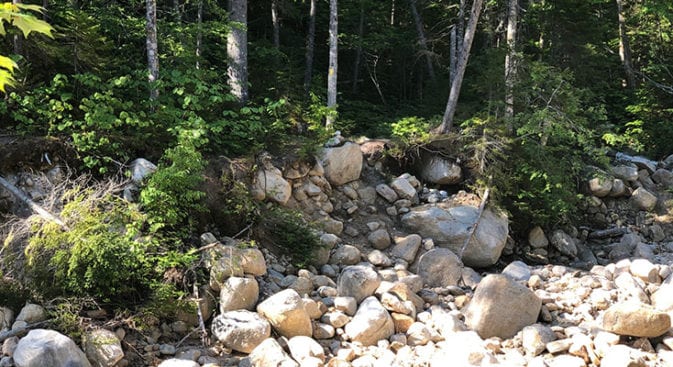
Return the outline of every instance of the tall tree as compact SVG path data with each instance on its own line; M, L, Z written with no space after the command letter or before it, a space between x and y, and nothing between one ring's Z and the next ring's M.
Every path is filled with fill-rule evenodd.
M457 64L456 74L451 84L450 92L442 122L438 129L439 133L444 134L448 133L451 129L453 125L453 120L455 113L465 71L467 64L472 43L483 4L483 0L474 0L472 6L469 20L462 44L462 48L460 54Z
M327 108L336 109L337 99L337 80L338 58L338 9L337 0L330 0L329 29L329 58L328 79L327 102ZM329 113L326 120L326 127L331 127L334 121L334 113Z
M198 0L197 5L197 25L196 46L195 50L196 62L195 67L197 70L200 69L200 62L202 51L202 35L203 29L202 31L203 11L203 0Z
M423 21L421 16L416 6L417 0L409 0L410 5L412 14L414 21L417 33L418 41L420 47L425 57L428 74L432 82L435 83L436 79L431 55L427 45L427 41L424 30L423 25Z
M308 98L310 91L313 69L315 34L316 6L316 0L310 0L310 5L309 20L307 36L305 60L306 60L304 79L304 88L305 98Z
M159 62L158 53L157 30L156 5L156 0L146 0L146 47L148 66L148 80L150 84L150 100L156 100L159 95L159 91L156 85L159 77Z
M16 33L13 37L13 50L14 54L21 55L23 54L23 37L20 33ZM23 2L20 0L12 0L13 5L14 4L20 4Z
M619 54L624 68L626 79L626 86L630 89L636 88L636 80L631 57L631 51L626 28L626 18L624 12L622 0L616 0L618 18L619 40Z
M360 0L360 10L358 28L358 34L356 52L353 68L352 81L352 93L357 94L359 74L361 64L362 56L362 47L364 31L365 10L364 5L364 1Z
M243 105L247 102L249 97L248 84L248 71L247 60L248 56L247 43L247 0L229 0L229 7L230 19L234 24L231 31L227 37L227 54L229 59L228 70L228 81L231 92L237 99L239 104Z
M514 115L514 88L517 77L517 56L516 52L517 38L518 14L519 5L517 0L509 0L506 40L507 42L507 53L505 59L505 119L510 120Z
M271 13L273 29L273 43L276 50L280 50L280 23L278 9L278 0L272 0L271 5Z

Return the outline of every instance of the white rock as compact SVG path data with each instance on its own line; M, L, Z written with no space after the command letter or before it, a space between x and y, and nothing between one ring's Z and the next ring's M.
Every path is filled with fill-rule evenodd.
M345 327L345 332L352 341L360 342L364 345L375 345L379 340L386 339L394 333L394 326L393 321L385 308L381 304L376 297L371 296L363 300L358 310L352 320Z
M286 289L266 299L257 306L257 312L268 320L276 331L281 335L289 338L300 335L307 336L311 336L312 332L311 320L303 305L303 302L299 294L294 289Z
M280 367L299 367L299 364L290 357L276 340L272 338L268 338L260 344L251 352L247 358L249 359L250 366L257 367L271 366Z
M337 281L337 288L339 296L352 297L358 302L373 294L380 284L381 280L378 274L370 266L360 265L356 265L352 266L349 266L343 269Z
M439 156L434 156L424 157L421 163L420 176L424 181L436 184L445 185L449 185L459 183L462 179L462 170L460 165L445 159Z
M304 336L295 336L288 340L288 346L291 356L303 366L303 361L308 358L317 358L323 362L325 359L325 354L321 345L311 338Z
M359 145L351 143L347 143L342 146L324 149L321 156L320 162L324 169L325 176L332 185L339 186L355 180L359 179L362 168L363 158Z
M28 324L32 324L38 322L43 321L47 319L47 315L46 311L42 306L35 304L26 304L21 310L17 317L15 321L24 321Z
M86 367L91 367L90 363L87 359L83 351L69 338L53 330L36 329L30 331L25 337L20 340L14 352L13 356L16 367L34 367L57 366Z
M549 242L544 232L540 226L535 226L529 233L528 237L528 241L531 247L536 248L545 248L548 246Z
M401 198L410 200L414 200L417 196L416 190L407 179L400 177L392 182L390 186Z
M290 198L292 193L292 189L290 183L284 179L281 171L275 167L262 168L257 172L255 188L265 194L265 197L282 205L286 204Z
M253 311L257 303L259 295L259 286L256 280L252 278L229 277L222 286L220 293L220 313L236 310L245 309Z
M239 310L237 311L230 311L217 316L213 321L211 327L214 336L228 348L245 353L249 353L270 336L271 331L271 327L268 321L256 313L245 310Z

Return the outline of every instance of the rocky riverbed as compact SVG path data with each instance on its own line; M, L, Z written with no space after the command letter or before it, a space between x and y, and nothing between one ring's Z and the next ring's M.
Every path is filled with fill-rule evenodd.
M582 215L587 226L551 229L532 228L526 242L517 244L509 237L508 217L496 208L481 208L481 197L463 192L452 195L425 187L427 180L461 181L455 163L436 159L416 177L410 174L387 177L366 144L341 143L327 149L314 165L293 161L281 167L265 159L250 190L255 198L302 211L307 219L321 224L320 243L313 264L298 269L280 252L242 246L234 239L202 234L202 261L210 277L209 284L199 288L199 312L147 323L144 330L129 328L130 323L108 322L86 331L81 343L54 331L34 327L25 335L19 332L46 319L42 305L27 305L15 319L10 309L2 308L2 328L18 335L4 338L0 366L310 366L608 366L673 366L673 282L671 230L667 211L671 172L666 162L641 161L630 157L615 164L611 172L601 172L587 181L587 204Z

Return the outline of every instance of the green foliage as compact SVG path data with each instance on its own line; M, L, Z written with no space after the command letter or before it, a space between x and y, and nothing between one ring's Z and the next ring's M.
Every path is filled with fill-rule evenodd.
M311 263L313 259L314 253L321 245L315 229L304 220L300 213L288 209L276 207L262 212L259 219L259 236L264 243L268 243L276 247L281 253L289 256L292 260L294 265L301 267L305 266Z
M406 117L390 124L392 133L393 136L398 138L408 145L416 144L428 142L431 135L430 133L432 126L430 122L423 118L413 116L409 117Z
M158 244L150 237L143 235L141 229L146 220L146 215L138 210L136 205L129 203L114 195L108 190L95 191L90 188L75 187L64 196L65 203L60 216L70 230L64 230L56 224L37 221L33 225L31 238L25 251L27 259L27 271L39 289L44 290L48 296L56 294L68 294L80 296L91 295L108 302L137 297L147 290L152 274L154 262L150 254L156 251Z
M11 309L17 314L26 303L26 302L32 298L29 290L19 281L6 277L2 277L0 280L0 304Z

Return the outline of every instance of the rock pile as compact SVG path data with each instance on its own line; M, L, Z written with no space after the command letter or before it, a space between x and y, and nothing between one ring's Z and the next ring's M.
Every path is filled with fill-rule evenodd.
M84 337L83 351L70 339L53 331L37 329L22 338L14 337L4 340L2 366L36 366L40 365L99 366L153 365L168 366L447 366L673 366L673 270L667 257L673 248L662 241L671 237L667 226L652 211L663 204L660 187L667 181L667 170L629 156L629 164L620 163L609 172L587 180L591 196L585 212L593 218L588 227L551 230L549 238L541 227L531 229L527 244L520 246L523 258L538 261L562 260L571 265L528 265L520 260L509 263L500 274L479 273L480 269L502 264L502 253L511 253L507 217L494 208L478 210L479 199L464 193L451 197L444 192L425 188L413 175L405 174L389 179L377 172L377 161L364 157L358 144L337 142L312 164L296 162L278 169L268 159L262 164L252 191L257 198L300 210L322 224L321 249L311 265L297 270L285 258L264 249L242 248L233 240L205 234L200 239L209 248L201 254L211 276L198 307L214 342L208 346L188 337L192 329L199 331L197 318L185 316L171 323L157 324L141 339L122 330L91 330ZM10 310L3 309L2 327L8 329L31 325L44 315L28 320L23 310L15 322ZM426 175L455 175L456 168L446 164ZM627 205L637 222L631 223L618 212Z

